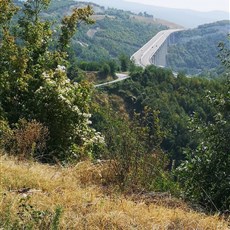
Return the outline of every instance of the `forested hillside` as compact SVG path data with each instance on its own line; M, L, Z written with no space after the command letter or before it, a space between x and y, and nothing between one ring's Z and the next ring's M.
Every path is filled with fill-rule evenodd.
M213 113L218 112L208 102L206 98L209 91L213 93L222 92L225 86L222 81L211 81L196 77L188 78L182 74L175 78L171 71L149 66L144 71L138 72L133 74L131 80L127 80L123 83L114 85L109 87L108 91L121 96L125 100L127 109L132 115L134 111L138 112L142 112L146 106L159 112L159 118L161 127L164 134L164 138L161 146L170 156L172 160L177 160L177 165L184 157L183 151L186 147L197 148L196 141L190 134L188 126L189 119L196 113L201 118L208 122L210 121Z
M130 56L150 39L159 31L166 28L166 26L159 25L154 23L152 18L152 23L148 22L148 19L146 23L142 21L135 19L133 14L120 10L110 9L105 11L104 11L102 15L95 15L96 23L91 27L85 27L80 29L78 34L76 36L74 40L84 42L82 44L78 42L73 45L73 49L75 53L80 58L87 61L87 60L91 61L106 60L109 58L117 58L119 55L124 54Z
M80 23L78 25L78 33L72 38L71 55L76 56L79 60L90 61L100 61L116 58L120 55L123 54L130 56L143 45L159 31L168 28L160 23L167 24L167 22L160 22L154 21L152 15L144 15L141 17L133 13L127 11L112 9L105 9L104 7L91 3L90 4L93 8L94 14L92 17L96 22L92 25L84 25ZM59 26L60 18L70 13L73 8L85 6L90 3L84 3L83 1L64 0L58 1L52 0L49 8L41 15L45 18L53 21L56 20L57 31ZM20 1L19 5L23 5Z
M117 95L124 99L126 108L130 116L134 120L136 113L141 114L144 120L149 129L149 139L154 138L149 142L154 144L155 147L159 145L166 155L170 158L171 162L168 167L177 167L179 178L184 186L185 195L201 203L202 205L216 209L222 209L226 204L229 208L229 202L230 194L228 186L230 172L228 167L230 150L228 145L229 141L230 120L229 113L229 80L207 80L200 78L191 78L181 75L175 78L170 70L164 70L153 66L149 66L144 70L138 69L131 74L131 79L127 80L123 83L111 86L107 90L108 93ZM224 61L229 67L229 61L228 54L225 52ZM151 112L145 121L146 108ZM222 181L218 178L221 177Z
M195 29L186 30L176 34L175 35L174 43L169 46L167 58L167 65L174 70L194 75L202 75L208 77L216 77L223 72L223 68L220 65L220 61L218 57L218 51L219 53L218 45L221 41L229 45L229 40L228 42L227 36L230 30L230 26L229 21L219 21L219 22L208 24L202 25Z

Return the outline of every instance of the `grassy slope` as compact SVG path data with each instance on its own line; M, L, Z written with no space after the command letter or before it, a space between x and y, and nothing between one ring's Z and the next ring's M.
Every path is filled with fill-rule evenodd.
M4 216L8 207L12 217L10 217L12 222L17 216L19 201L22 196L31 196L31 204L39 210L54 210L57 205L61 205L64 211L61 218L60 229L227 229L227 223L221 220L216 216L208 216L201 213L197 213L188 208L183 202L168 198L157 203L155 202L146 203L143 199L138 199L134 200L115 193L104 193L102 187L103 176L109 174L106 165L94 165L88 162L84 162L80 163L74 167L64 168L39 164L30 162L20 162L4 157L0 157L0 216ZM21 188L30 188L29 192L19 193Z

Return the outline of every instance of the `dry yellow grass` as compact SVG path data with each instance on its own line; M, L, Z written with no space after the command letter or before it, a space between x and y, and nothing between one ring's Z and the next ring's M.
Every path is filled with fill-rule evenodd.
M167 205L147 204L140 200L135 202L128 198L118 194L109 195L104 193L99 183L93 183L103 181L103 173L107 170L106 166L94 165L88 162L82 162L74 167L64 168L55 166L43 165L31 162L21 162L2 156L0 159L0 215L4 213L9 206L12 217L16 219L18 203L21 197L30 195L32 204L39 210L47 210L54 211L56 206L59 205L63 207L63 212L60 224L60 229L130 229L190 229L229 229L227 223L216 216L208 216L204 214L195 212L189 209L178 206L173 208L167 207ZM28 188L29 191L22 193L21 188Z

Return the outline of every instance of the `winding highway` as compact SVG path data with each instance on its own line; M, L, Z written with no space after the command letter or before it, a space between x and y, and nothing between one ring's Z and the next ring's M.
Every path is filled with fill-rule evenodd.
M183 29L170 29L166 30L163 30L158 33L150 40L136 52L131 56L131 60L135 60L134 61L135 64L140 66L145 67L152 64L151 61L151 59L153 56L157 51L170 35L171 34L178 31L180 31Z
M145 67L152 64L151 61L151 59L158 50L163 44L170 35L175 32L183 30L184 29L169 29L167 30L163 30L158 33L150 40L136 52L132 55L130 59L135 61L134 62L134 63L139 66ZM118 78L118 79L104 83L95 85L95 87L100 87L115 83L126 79L130 77L126 74L117 73L116 75ZM176 76L176 72L174 75Z
M121 81L125 80L126 79L130 77L126 74L124 73L116 73L117 78L118 79L107 82L95 85L94 87L97 87L95 88L105 86L111 84Z

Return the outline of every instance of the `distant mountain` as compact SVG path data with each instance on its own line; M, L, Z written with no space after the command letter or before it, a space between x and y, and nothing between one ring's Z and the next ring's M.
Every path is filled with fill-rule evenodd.
M203 12L185 9L177 9L160 7L156 6L146 5L138 3L127 2L123 0L84 0L88 2L93 2L106 7L118 8L119 9L128 10L137 13L142 12L146 12L153 15L155 16L153 17L165 19L171 21L175 23L183 26L187 28L193 28L198 26L199 25L212 22L229 19L229 14L226 12L219 11Z

